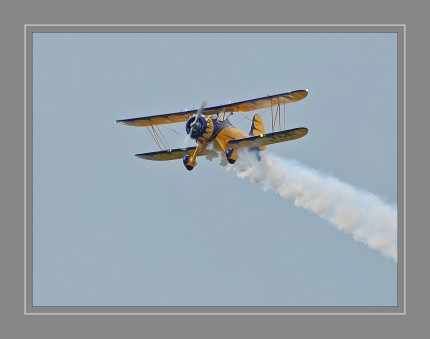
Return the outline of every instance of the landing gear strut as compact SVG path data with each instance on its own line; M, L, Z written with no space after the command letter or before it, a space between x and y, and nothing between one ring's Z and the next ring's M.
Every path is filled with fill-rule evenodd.
M232 148L228 148L226 152L226 157L228 161L230 164L234 164L238 158L237 151Z

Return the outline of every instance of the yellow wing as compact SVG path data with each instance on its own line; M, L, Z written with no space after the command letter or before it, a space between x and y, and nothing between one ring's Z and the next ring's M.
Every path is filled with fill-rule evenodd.
M283 104L295 102L304 99L308 94L307 90L298 90L296 91L288 92L249 100L205 108L202 114L205 115L211 115L230 112L234 113L239 112L247 112L271 107ZM197 110L189 110L187 111L170 113L158 115L120 120L115 121L119 123L131 126L150 126L174 123L185 122L193 115L197 113Z
M134 155L142 159L159 161L163 161L181 159L187 154L189 155L193 155L196 147L189 147L184 149L172 149L160 151L138 154ZM207 155L210 151L203 149L199 149L196 155L199 156Z
M133 126L141 126L145 127L157 125L174 123L185 122L193 115L198 111L196 110L190 110L192 111L179 112L145 117L136 118L121 120L117 120L116 122L126 125Z
M267 108L274 106L295 102L306 98L308 94L308 90L298 90L296 91L288 92L275 95L258 98L230 104L222 106L218 106L222 112L247 112ZM205 110L205 115L207 110Z
M252 148L258 147L271 144L293 140L300 138L304 136L308 133L308 129L303 127L298 128L260 135L258 136L253 136L245 138L232 140L228 142L231 145L239 147Z

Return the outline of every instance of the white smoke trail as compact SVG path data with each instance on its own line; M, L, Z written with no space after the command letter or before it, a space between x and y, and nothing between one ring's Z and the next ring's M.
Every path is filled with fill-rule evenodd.
M243 152L236 163L228 168L236 172L240 178L249 178L252 182L261 183L264 189L274 189L284 198L294 201L295 205L311 211L332 223L339 229L352 234L355 240L365 243L371 248L379 251L383 254L392 258L397 262L397 207L389 205L373 194L344 183L337 179L307 167L297 161L284 159L268 154L262 154L262 161L257 161L255 155L248 152Z

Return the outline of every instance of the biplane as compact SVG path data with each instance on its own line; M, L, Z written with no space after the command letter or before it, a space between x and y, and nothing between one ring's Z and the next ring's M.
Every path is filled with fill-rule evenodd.
M254 99L206 108L204 103L197 109L151 116L119 120L115 121L125 125L147 127L152 136L160 149L159 151L138 154L134 155L143 159L159 161L182 159L184 166L191 171L197 164L196 157L205 156L210 160L215 157L222 156L221 164L235 163L239 156L238 151L243 148L256 153L257 159L261 159L260 152L265 150L267 145L293 140L303 137L308 133L308 129L303 127L285 130L285 104L296 102L305 98L308 94L308 90L297 90L275 95L271 95ZM196 140L196 146L170 149L158 125L171 124L185 122L187 137ZM236 113L244 113L267 108L271 109L272 123L272 132L266 133L263 121L259 113L253 116L249 134L233 126L228 117ZM281 113L283 106L283 120ZM284 129L280 130L282 125Z

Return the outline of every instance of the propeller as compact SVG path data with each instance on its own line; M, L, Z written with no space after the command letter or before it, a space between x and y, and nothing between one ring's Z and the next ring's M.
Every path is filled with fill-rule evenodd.
M189 140L191 140L191 135L193 131L201 129L199 128L201 127L199 118L204 109L206 105L206 101L204 100L203 100L200 107L196 112L194 121L190 124L190 129L189 133L187 133L182 144L182 146L181 150L186 150L187 147L186 146Z
M191 135L191 130L193 130L195 125L198 124L200 124L200 122L199 118L202 112L203 111L206 104L207 103L203 100L200 107L197 112L195 116L195 119L192 124L191 122L190 128L191 126L190 133Z

